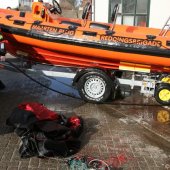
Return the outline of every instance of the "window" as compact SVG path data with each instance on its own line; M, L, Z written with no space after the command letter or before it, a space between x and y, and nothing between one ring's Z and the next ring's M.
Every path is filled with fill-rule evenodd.
M110 10L109 8L110 13L109 22L111 22L111 15L115 5L118 4L119 4L119 10L117 18L117 22L115 23L119 24L140 26L144 26L144 27L148 26L149 18L149 12L150 0L110 0L110 6L109 4Z

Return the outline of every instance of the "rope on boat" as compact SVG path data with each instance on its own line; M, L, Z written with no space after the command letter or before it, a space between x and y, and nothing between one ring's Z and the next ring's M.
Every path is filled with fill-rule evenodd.
M43 87L47 88L47 89L60 94L65 96L70 97L72 98L81 100L81 98L68 94L64 93L49 87L38 81L33 78L26 73L21 69L11 62L9 61L5 61L8 63L13 67L16 69L28 78L34 82L38 84ZM58 82L63 84L65 84L60 81L55 80Z

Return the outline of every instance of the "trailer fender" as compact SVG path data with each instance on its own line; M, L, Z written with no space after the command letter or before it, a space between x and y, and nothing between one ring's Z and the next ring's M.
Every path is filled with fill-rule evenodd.
M80 78L85 74L89 72L93 73L94 71L94 73L100 71L106 72L105 71L100 69L94 68L88 68L86 69L79 69L76 74L73 80L72 84L73 86L77 86L77 84Z

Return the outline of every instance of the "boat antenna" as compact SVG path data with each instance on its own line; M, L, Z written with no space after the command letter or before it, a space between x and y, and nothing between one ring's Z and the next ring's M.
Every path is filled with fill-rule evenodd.
M87 2L83 10L82 17L82 18L85 22L84 25L84 27L88 18L92 7L90 2Z
M111 20L113 24L111 31L112 30L113 32L115 25L116 21L118 12L119 10L119 4L116 4L113 9L112 16L111 15Z

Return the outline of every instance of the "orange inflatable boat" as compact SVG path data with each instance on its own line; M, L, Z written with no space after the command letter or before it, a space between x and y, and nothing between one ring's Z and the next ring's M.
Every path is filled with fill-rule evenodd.
M52 65L65 67L70 66L81 68L83 70L78 73L74 79L74 84L77 84L80 96L87 101L94 102L104 102L110 95L111 91L116 91L117 86L115 82L112 85L111 81L116 79L110 75L116 70L149 73L155 73L155 78L150 80L134 81L132 78L131 88L135 85L141 86L141 93L152 93L160 104L170 104L170 79L169 75L170 69L170 30L166 28L167 24L161 29L119 25L115 24L118 9L118 5L115 6L112 15L113 24L101 23L87 20L91 10L91 4L87 3L83 11L82 19L65 18L60 16L62 12L61 8L56 0L53 0L53 5L46 4L42 2L34 2L32 8L32 12L26 12L0 9L0 26L7 52L15 56L24 58L30 61ZM159 73L164 73L164 78L160 78L158 81L154 81ZM4 44L1 42L1 54L4 54ZM125 81L119 79L120 83L129 84L129 80Z
M41 2L33 2L32 12L24 12L9 10L0 10L0 26L4 39L7 40L7 51L15 56L21 56L33 61L55 65L82 67L90 67L112 69L119 69L137 64L139 68L147 69L149 68L154 71L161 71L170 72L170 31L165 34L160 34L161 30L149 28L118 25L94 22L87 20L89 14L90 4L87 4L84 9L82 19L72 19L61 17L53 13L57 13L61 14L61 9L58 3L54 0L51 8ZM116 6L113 13L113 21L116 17Z

